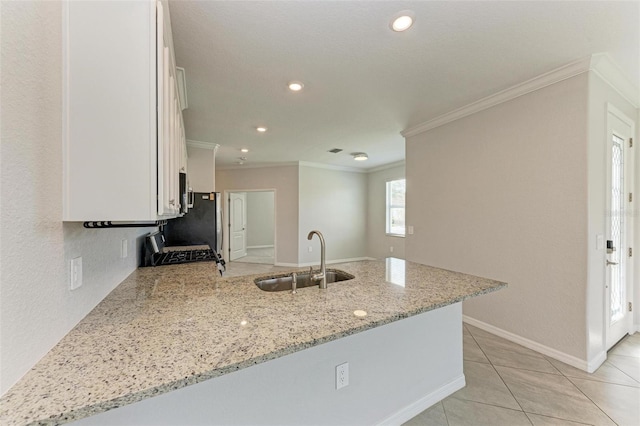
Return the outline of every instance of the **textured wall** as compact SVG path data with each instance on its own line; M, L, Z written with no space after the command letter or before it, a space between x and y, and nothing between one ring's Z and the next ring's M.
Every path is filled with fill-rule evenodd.
M2 262L0 273L0 393L4 393L106 295L138 265L136 239L147 229L113 230L85 230L80 223L62 223L62 60L61 53L62 7L60 2L2 2L1 6L1 75L2 97L1 101L0 214L0 258ZM84 286L72 292L67 288L67 261L76 256L83 256ZM125 237L129 243L129 258L120 259L120 242Z
M196 192L210 192L215 191L215 168L214 164L215 160L215 151L211 149L207 149L190 146L187 147L188 157L188 174L189 186Z
M368 174L368 186L367 237L368 241L367 252L367 256L377 258L393 257L404 258L405 254L405 237L390 236L386 235L386 181L405 178L405 165L395 167ZM393 253L389 248L393 246Z
M255 192L246 192L247 202L247 247L274 246L275 207L274 202L274 193L269 191L259 191Z
M407 139L406 169L408 198L407 223L415 226L415 234L406 238L406 256L408 260L509 282L508 289L464 303L464 313L481 321L584 360L586 356L587 218L587 74L582 74Z
M367 175L363 173L341 171L307 166L300 166L299 179L299 244L300 248L299 263L318 263L320 258L320 246L318 238L314 237L312 241L307 241L307 236L310 231L315 229L321 231L326 241L326 261L366 257L367 237L366 231L367 215ZM308 251L309 246L313 248L313 252Z
M239 192L251 190L275 190L275 200L276 220L275 229L276 263L297 264L298 260L298 166L286 166L284 167L272 167L220 170L216 170L216 191L223 193L227 191ZM228 241L226 235L223 250L226 258L228 258ZM226 200L224 200L225 217L229 215Z

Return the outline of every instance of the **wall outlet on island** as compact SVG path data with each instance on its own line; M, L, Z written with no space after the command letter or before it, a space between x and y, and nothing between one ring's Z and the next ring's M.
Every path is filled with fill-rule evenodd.
M349 363L344 363L336 366L336 390L340 389L349 385Z
M308 251L310 254L313 250L313 247L312 246L308 246Z
M393 253L394 249L393 245L392 247L391 245L390 248L389 247L391 253Z

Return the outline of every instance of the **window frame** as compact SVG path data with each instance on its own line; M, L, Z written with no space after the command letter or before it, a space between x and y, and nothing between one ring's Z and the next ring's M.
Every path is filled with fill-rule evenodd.
M404 180L405 182L405 198L406 196L406 177L400 177L396 178L390 178L385 181L385 235L387 236L405 238L407 229L406 228L406 222L403 234L391 232L391 222L390 224L391 216L390 212L392 208L402 208L405 213L405 223L406 221L406 198L405 200L405 204L401 206L399 205L391 205L391 194L390 187L392 182Z

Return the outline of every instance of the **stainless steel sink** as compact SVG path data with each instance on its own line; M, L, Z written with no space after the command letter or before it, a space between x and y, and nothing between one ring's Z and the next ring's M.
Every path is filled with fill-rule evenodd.
M261 290L271 292L291 290L293 279L291 275L279 276L261 277L254 280L255 283ZM356 277L341 270L330 269L326 271L326 282L330 284L331 283L350 280ZM297 274L297 289L319 285L319 281L314 281L310 279L310 272L301 272Z

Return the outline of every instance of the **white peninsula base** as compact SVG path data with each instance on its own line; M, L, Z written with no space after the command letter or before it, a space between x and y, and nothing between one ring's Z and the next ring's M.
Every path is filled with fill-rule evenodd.
M462 357L462 303L456 303L304 350L200 383L80 420L77 425L176 425L195 424L210 425L259 424L298 425L308 424L343 425L401 424L465 385ZM349 385L336 391L335 374L336 365L349 362Z

